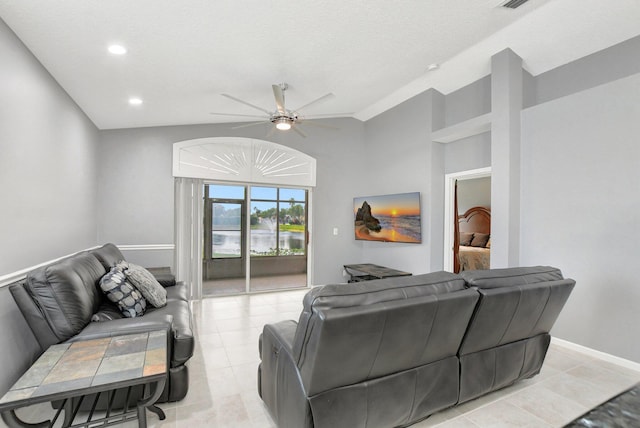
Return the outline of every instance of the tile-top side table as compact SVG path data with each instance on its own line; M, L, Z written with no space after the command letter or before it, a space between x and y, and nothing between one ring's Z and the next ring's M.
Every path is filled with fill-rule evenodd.
M344 265L344 269L350 276L349 282L357 282L376 279L380 279L392 277L405 276L411 276L411 273L405 272L390 268L373 264L366 263L362 264L354 264Z
M0 410L3 420L11 427L46 427L54 424L64 408L64 427L74 427L105 426L138 418L139 427L146 427L146 408L155 413L162 419L166 418L164 412L154 404L163 392L167 369L167 332L163 330L110 337L54 345L47 349L40 357L0 400ZM54 401L63 401L52 420L35 424L28 424L19 419L15 413L15 409L39 403ZM144 398L138 402L135 409L129 409L126 400L123 412L114 412L112 408L116 388L131 388L137 385L144 385ZM87 420L73 424L74 420L81 419L78 412L86 396L96 393ZM100 393L106 393L108 406L104 416L97 419L92 419Z

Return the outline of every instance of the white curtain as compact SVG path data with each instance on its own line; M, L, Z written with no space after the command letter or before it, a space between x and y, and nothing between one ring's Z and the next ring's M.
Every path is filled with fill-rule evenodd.
M175 241L175 261L176 279L184 282L188 287L190 299L200 299L202 294L202 263L201 258L202 250L201 246L202 226L203 222L201 205L203 201L202 195L203 180L190 178L175 177L175 212L174 219Z

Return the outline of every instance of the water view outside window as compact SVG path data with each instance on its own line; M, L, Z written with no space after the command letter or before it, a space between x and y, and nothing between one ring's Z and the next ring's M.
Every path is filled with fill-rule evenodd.
M212 220L212 258L224 258L241 257L242 227L242 203L220 203L214 202L212 206L213 211Z
M245 186L219 185L212 185L208 186L208 196L212 202L211 227L211 258L238 258L242 257L242 238L243 218L242 213L244 205L245 193Z
M306 191L302 189L294 189L267 187L252 187L251 192L251 252L251 256L268 256L301 255L305 254Z

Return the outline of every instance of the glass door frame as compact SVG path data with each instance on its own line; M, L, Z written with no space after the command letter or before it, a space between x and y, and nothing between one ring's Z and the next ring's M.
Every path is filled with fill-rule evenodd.
M255 186L260 187L271 186L268 184L260 183L235 182L231 181L227 182L221 181L207 180L202 182L200 192L202 196L199 206L199 216L201 225L204 226L205 212L204 200L209 199L205 195L205 185L218 185L241 186L245 186L245 195L243 216L246 229L242 233L244 237L244 249L245 255L243 255L245 262L245 294L252 294L273 291L277 290L252 291L250 286L251 276L251 259L250 255L251 241L250 226L251 218L251 189ZM306 191L306 216L307 220L306 229L306 288L310 288L313 275L313 222L312 215L313 187L279 184L272 187L302 189ZM197 279L198 296L203 297L203 273L201 269ZM204 255L204 235L200 232L200 254ZM237 203L239 200L232 200L231 203ZM202 266L202 259L199 264ZM219 201L223 201L222 197Z
M212 198L205 194L204 197L204 224L212 225L209 230L209 226L204 226L203 245L203 272L202 274L203 280L209 279L208 274L216 269L221 268L228 272L233 270L235 265L241 266L242 272L244 272L245 265L244 260L246 256L245 245L246 244L245 235L247 232L245 228L246 204L246 200L221 198ZM214 204L227 204L238 205L240 208L240 254L236 257L214 257L213 244L213 233L215 229L213 225L214 213ZM206 182L205 186L210 184Z

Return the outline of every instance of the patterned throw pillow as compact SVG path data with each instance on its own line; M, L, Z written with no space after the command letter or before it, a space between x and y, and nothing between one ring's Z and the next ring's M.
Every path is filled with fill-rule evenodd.
M166 305L166 299L167 293L165 289L155 278L149 271L142 267L129 262L128 267L124 272L128 281L132 283L141 293L150 304L155 307L161 307Z
M146 301L139 291L130 283L127 280L126 276L120 268L114 267L100 279L100 287L110 301L116 304L125 317L131 318L143 315L146 309Z

